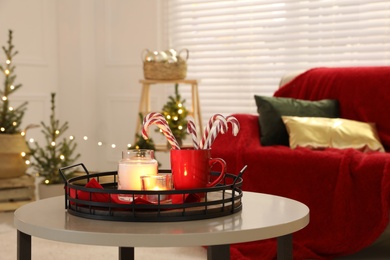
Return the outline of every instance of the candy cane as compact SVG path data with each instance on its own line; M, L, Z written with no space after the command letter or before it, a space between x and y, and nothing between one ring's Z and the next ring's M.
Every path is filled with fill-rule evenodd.
M188 117L187 122L187 131L191 136L194 148L195 149L199 149L198 139L197 137L197 133L194 121L192 117Z
M208 124L205 129L200 145L201 149L208 149L204 147L207 139L213 126L216 125L221 124L219 132L224 133L227 131L227 122L224 116L220 114L216 114L210 118Z
M228 126L226 118L224 116L220 114L218 114L214 115L214 117L216 122L213 124L218 124L220 128L220 130L219 130L222 134L226 133L227 129L228 131Z
M214 123L213 127L209 133L207 137L205 142L204 143L203 149L210 149L212 144L215 140L219 133L224 133L223 129L225 129L224 123L218 121Z
M152 121L154 120L154 121L159 119L163 121L165 120L164 116L160 113L154 112L152 112L150 113L144 117L143 121L142 136L145 138L143 139L148 139L148 135L147 131L150 124L151 126Z
M144 123L142 130L142 137L143 135L144 139L148 139L148 130L149 126L153 125L157 125L161 130L161 132L164 130L168 129L169 126L168 125L165 121L159 118L151 118L150 120Z
M172 149L176 149L179 150L180 148L180 147L169 126L165 119L163 120L158 119L156 120L152 120L152 122L148 125L150 125L154 124L158 126L164 135L166 137L172 148Z
M143 122L144 125L146 122L151 120L152 119L165 119L165 117L160 113L154 112L152 112L150 113L144 117Z
M148 135L147 130L150 125L157 125L160 129L171 145L172 149L180 149L180 147L169 126L165 118L161 118L158 116L154 118L153 117L149 118L149 120L145 122L142 131L142 135L144 139L148 139Z
M226 119L227 122L232 124L233 130L232 128L232 133L234 136L238 136L237 135L240 129L240 125L238 120L233 116L227 116Z

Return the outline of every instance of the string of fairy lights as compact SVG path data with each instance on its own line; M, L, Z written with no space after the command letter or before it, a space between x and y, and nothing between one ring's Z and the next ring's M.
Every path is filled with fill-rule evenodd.
M101 141L97 141L96 144L98 147L102 147L105 146L106 143ZM115 149L118 147L117 144L113 143L112 142L109 146L110 148ZM27 141L31 144L37 141L32 137L25 141ZM89 141L89 137L86 135L85 134L82 138L82 140L86 142ZM127 143L129 144L126 144L126 148L129 149L133 148L133 146L131 143ZM27 152L23 151L22 153L21 151L21 155L24 159L27 155ZM19 134L21 134L21 136L25 137L27 128ZM69 140L74 140L75 138L75 136L73 135L68 136ZM61 154L60 153L59 157L61 160L65 160L65 156ZM25 163L28 165L32 163L31 162L29 159L25 159ZM56 146L56 142L54 141L53 141L49 144L54 147ZM59 135L60 133L59 129L55 131L56 135ZM0 131L4 132L3 127L2 128L1 126ZM174 120L178 120L176 119L174 118ZM168 117L170 117L169 114Z
M21 156L26 159L24 159L26 164L29 165L31 164L31 161L25 156L29 155L25 152L21 152ZM98 147L102 147L105 146L105 143L101 141L99 141L96 143ZM115 149L119 147L114 143L111 143L108 147ZM33 138L29 138L27 141L32 144L33 143L35 142L35 139ZM66 159L64 155L60 153L59 157L61 160L65 160ZM127 149L131 149L132 148L132 144L128 143L126 146ZM83 136L83 141L89 141L89 140L88 136ZM56 142L53 141L49 144L54 147L56 146ZM73 140L76 138L72 135L68 137L70 141L71 140ZM22 132L22 136L24 136L26 132ZM59 135L59 132L58 133Z
M106 143L101 141L97 141L96 144L99 147L103 147L107 144ZM112 143L107 146L111 148L111 149L115 149L118 148L118 145L114 143ZM32 144L37 141L32 137L31 137L27 140L25 140L31 144ZM90 140L90 138L86 135L85 134L82 138L83 141L86 142ZM126 146L127 149L132 149L133 147L134 146L130 143L126 144ZM27 156L27 152L23 151L22 153L21 151L21 155L24 159ZM28 165L32 164L30 160L26 158L24 162ZM70 140L74 140L75 139L75 135L71 135L67 138ZM26 135L26 129L20 133L22 135L21 136L25 137ZM60 153L59 157L61 160L65 160L65 156L61 154ZM56 146L56 143L57 142L53 141L49 144L54 147ZM56 130L56 135L60 135L60 131L58 130ZM0 131L4 132L3 127L1 127ZM134 149L139 149L136 147L134 147Z
M98 147L104 146L105 143L101 141L99 141L96 143ZM113 143L109 146L114 149L115 148L117 148L117 145L114 143ZM33 138L29 138L28 142L33 143L35 142L35 139ZM83 136L82 140L87 141L89 140L88 136ZM69 140L73 140L76 138L72 135L68 136ZM127 143L127 148L131 148L132 146L133 145L129 143L128 145ZM52 146L56 146L56 144L54 141L52 142L51 143ZM59 135L59 132L57 129L58 133Z
M111 144L100 141L97 141L96 144L98 147L102 147L106 145L107 144L109 144L108 146L113 149L119 148L118 147L118 145L114 143L111 143ZM169 119L171 118L175 121L179 120L177 116L172 116L168 114L165 116ZM131 143L127 143L126 146L127 149L132 149L130 148L138 149L138 147L134 147ZM85 134L82 138L82 140L86 142L91 140L90 139L87 135L86 136ZM32 144L33 143L35 142L35 139L32 137L31 136L28 140L28 142ZM68 136L69 140L74 140L75 138L75 136L73 135ZM26 131L22 131L21 134L22 136L26 136ZM52 141L51 144L53 147L56 146L56 142ZM55 131L56 135L59 135L60 133L59 129ZM63 161L65 158L63 155L60 155L60 157ZM179 129L183 129L183 126L179 125L178 127ZM22 155L23 157L27 155L23 151ZM26 163L28 164L31 162L28 160L26 160ZM178 111L179 114L183 113L181 112L183 111ZM159 132L162 132L161 128L160 130L159 128ZM183 105L179 104L179 108L180 107Z
M171 117L174 121L178 121L178 117L176 116L172 116L168 114L165 115L167 119L171 119ZM132 143L127 143L126 146L127 149L137 149L140 147L133 147ZM97 141L96 144L99 147L104 147L106 143L101 141ZM118 144L112 143L108 146L113 149L114 149L118 148ZM84 135L81 139L86 142L90 140L88 136ZM28 142L32 144L33 143L35 142L35 139L31 137L31 138L28 139ZM73 135L68 136L69 140L74 140L75 136ZM65 159L64 155L59 155L60 160L65 160ZM21 136L26 136L26 130L21 132ZM55 145L56 147L56 142L52 141L50 145L54 147ZM28 158L24 161L29 165L31 162ZM27 155L24 151L20 154L24 157ZM56 130L56 135L60 134L60 130ZM180 108L178 112L181 115L183 112ZM179 125L179 129L183 129L183 126ZM178 104L179 107L182 107L182 104ZM160 133L161 132L163 130L159 129Z

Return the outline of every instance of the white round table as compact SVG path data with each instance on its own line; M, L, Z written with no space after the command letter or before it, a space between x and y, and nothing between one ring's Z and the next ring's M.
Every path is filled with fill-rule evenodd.
M292 233L304 228L309 222L309 208L300 202L286 198L265 194L249 192L243 192L243 211L227 216L201 220L174 222L122 222L99 220L93 220L72 215L66 211L64 196L55 197L34 202L25 205L16 210L14 216L14 223L18 231L17 252L19 260L31 259L31 236L57 241L81 244L109 246L119 246L119 259L134 259L134 247L167 247L208 246L208 259L230 259L229 244L253 241L278 237L278 259L292 259Z

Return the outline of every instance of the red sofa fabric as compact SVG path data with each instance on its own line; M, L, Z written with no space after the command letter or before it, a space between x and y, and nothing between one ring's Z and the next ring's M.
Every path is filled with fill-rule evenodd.
M285 146L272 146L262 147L260 141L258 115L236 114L241 126L239 134L235 137L230 133L219 135L212 147L212 156L226 159L228 172L237 173L245 165L249 166L244 174L243 190L278 195L301 201L310 208L310 222L308 226L294 234L294 259L331 259L335 257L354 253L368 246L377 239L389 223L390 201L390 154L378 152L364 153L351 149L328 149L321 151L316 151L305 148L291 149ZM326 82L331 82L321 89L319 81L316 86L302 75L276 92L277 96L291 97L315 100L326 98L340 99L342 116L350 119L375 122L379 120L378 128L384 145L389 149L390 119L384 120L387 115L378 115L378 110L372 111L371 102L375 109L387 109L382 103L384 98L390 101L390 95L381 90L377 90L381 97L377 96L376 89L390 89L390 68L378 68L380 77L387 79L376 79L369 92L359 81L363 81L364 77L357 80L348 73L357 69L359 76L372 68L351 69L342 69L358 86L358 90L366 99L352 93L347 96L355 101L348 101L347 97L339 98L338 95L347 95L343 88L353 89L347 85L347 80L342 84L335 83L339 77L328 76L328 69L316 69L311 71L320 74L314 77L320 77ZM260 241L231 245L232 259L272 259L276 257L276 243L274 238L266 241ZM372 95L378 98L375 102L366 100ZM339 69L330 69L333 75L337 75ZM381 83L388 81L387 86ZM325 74L318 72L325 70Z

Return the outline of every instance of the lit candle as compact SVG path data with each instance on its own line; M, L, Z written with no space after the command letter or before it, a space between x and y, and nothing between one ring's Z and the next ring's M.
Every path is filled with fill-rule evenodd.
M167 174L166 175L146 176L141 176L142 191L143 190L148 191L160 191L171 190L172 188L172 176ZM159 202L158 201L160 197L160 202L165 202L169 200L170 200L170 195L164 194L149 194L144 197L149 201L153 203Z
M154 152L151 150L129 150L122 153L122 159L119 163L118 168L118 190L141 190L141 185L140 176L153 176L157 175L158 171L158 164L154 157ZM130 194L119 194L119 199L127 201L131 201L133 196Z
M157 166L153 163L146 163L141 160L136 161L132 160L134 161L130 163L123 163L119 164L118 173L119 178L119 182L118 189L123 190L141 190L141 185L140 176L153 176L157 175Z

